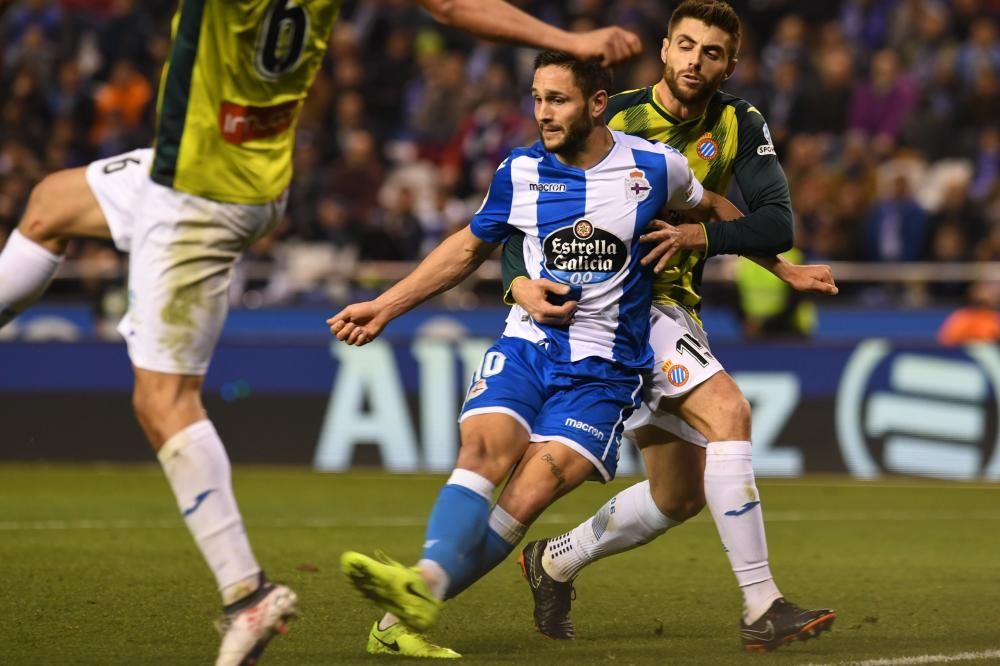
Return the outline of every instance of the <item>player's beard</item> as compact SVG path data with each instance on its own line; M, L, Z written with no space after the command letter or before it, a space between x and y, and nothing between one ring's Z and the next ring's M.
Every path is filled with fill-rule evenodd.
M724 72L719 74L713 79L703 79L702 85L696 90L681 87L678 74L670 65L664 65L664 79L674 98L683 104L690 106L697 106L703 104L718 91L724 78Z
M539 135L546 150L566 158L573 158L584 149L587 139L594 127L594 120L585 112L574 118L568 125L563 125L564 133L562 140L555 144L546 144L542 124L538 127Z

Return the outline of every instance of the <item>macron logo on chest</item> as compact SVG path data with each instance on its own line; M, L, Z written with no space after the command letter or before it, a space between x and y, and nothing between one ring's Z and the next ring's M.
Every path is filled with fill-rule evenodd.
M533 182L529 184L529 190L533 192L547 193L565 193L568 189L566 184L557 182L549 183L539 183Z

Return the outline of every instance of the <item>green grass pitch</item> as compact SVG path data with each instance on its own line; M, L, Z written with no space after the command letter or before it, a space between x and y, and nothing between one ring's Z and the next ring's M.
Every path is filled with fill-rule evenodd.
M881 659L889 663L932 655L980 654L961 663L1000 663L1000 486L902 480L866 483L840 478L809 478L801 481L761 481L772 569L783 592L802 605L835 607L840 615L831 633L763 656L740 652L737 625L742 601L710 518L704 513L651 544L592 566L578 579L574 614L578 640L562 643L543 638L532 628L530 596L513 556L463 596L447 605L431 636L477 664L835 664ZM164 480L154 466L0 466L0 555L4 582L0 602L0 664L204 664L212 662L218 641L211 624L219 609L212 578L185 530ZM379 613L348 586L337 567L340 551L382 549L399 560L412 561L419 555L424 522L443 477L368 474L323 475L296 468L238 468L234 474L236 490L256 554L273 579L288 583L300 593L303 614L287 637L275 640L264 658L269 665L393 663L394 657L369 657L364 651L368 629ZM554 506L529 532L528 538L552 535L576 524L635 479L621 479L610 485L588 484Z

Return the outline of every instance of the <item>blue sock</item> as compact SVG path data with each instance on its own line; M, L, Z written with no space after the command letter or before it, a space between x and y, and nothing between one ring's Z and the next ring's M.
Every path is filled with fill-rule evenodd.
M477 566L467 570L465 578L452 577L445 598L450 599L455 597L498 565L510 554L516 544L509 543L492 529L488 529L478 551Z
M463 470L456 470L440 492L433 508L425 534L425 541L422 559L435 561L447 573L450 581L469 579L478 567L479 551L487 530L491 505L482 491L489 482L479 475ZM458 472L466 473L456 479ZM475 477L468 480L468 475Z
M489 526L477 550L476 567L469 569L465 578L451 577L445 599L453 598L484 576L504 560L521 540L527 527L515 519L500 507L495 505L489 516Z

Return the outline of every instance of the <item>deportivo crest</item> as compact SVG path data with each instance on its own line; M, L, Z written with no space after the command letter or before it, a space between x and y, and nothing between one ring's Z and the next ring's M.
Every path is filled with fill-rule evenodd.
M478 379L470 388L467 396L467 400L471 400L480 395L488 389L486 379Z
M719 147L717 143L712 137L711 133L705 133L696 145L696 152L698 156L707 161L711 161L716 158L719 152Z
M639 169L635 169L628 174L626 181L626 194L628 198L637 201L643 201L648 197L651 190L650 182L645 178L644 170Z

